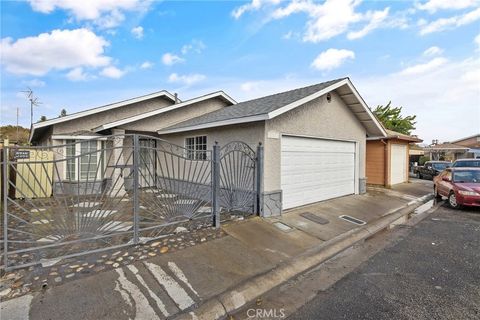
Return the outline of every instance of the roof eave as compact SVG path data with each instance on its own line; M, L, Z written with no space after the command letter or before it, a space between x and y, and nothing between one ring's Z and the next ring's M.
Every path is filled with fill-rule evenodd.
M98 132L116 127L137 121L139 121L149 117L171 111L196 103L220 97L232 105L236 104L237 102L227 94L223 91L218 91L203 96L184 101L180 103L169 106L159 109L150 111L143 114L137 115L124 119L119 120L109 123L102 125L92 129L94 132Z

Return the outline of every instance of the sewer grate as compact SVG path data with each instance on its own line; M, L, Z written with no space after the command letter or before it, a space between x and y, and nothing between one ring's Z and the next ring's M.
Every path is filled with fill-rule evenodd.
M292 231L293 229L293 228L281 222L277 222L279 221L275 222L274 221L273 225L280 230L286 232Z
M340 215L339 218L351 223L358 225L365 225L366 223L365 221L346 215Z
M329 223L330 222L326 219L322 217L316 215L310 212L305 212L300 214L300 216L304 218L319 224L324 225Z

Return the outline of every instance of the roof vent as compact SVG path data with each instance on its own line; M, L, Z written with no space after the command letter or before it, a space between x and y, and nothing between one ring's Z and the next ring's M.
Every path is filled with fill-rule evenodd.
M178 104L179 103L178 94L176 93L174 93L175 104Z

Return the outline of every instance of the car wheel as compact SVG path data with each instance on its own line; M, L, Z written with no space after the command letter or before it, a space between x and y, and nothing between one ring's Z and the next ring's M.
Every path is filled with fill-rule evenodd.
M461 206L458 203L454 192L451 192L449 195L448 200L449 206L454 209L457 209Z
M437 188L435 186L434 188L434 197L438 199L440 199L442 197L438 192Z

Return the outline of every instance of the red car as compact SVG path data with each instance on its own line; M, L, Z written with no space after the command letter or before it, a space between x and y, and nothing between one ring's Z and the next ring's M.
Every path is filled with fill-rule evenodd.
M444 171L434 178L434 193L437 198L439 198L443 196L448 198L449 205L453 208L458 208L462 206L480 206L480 168L456 167L458 168L449 168Z

